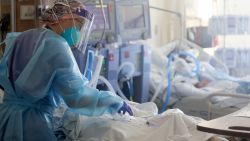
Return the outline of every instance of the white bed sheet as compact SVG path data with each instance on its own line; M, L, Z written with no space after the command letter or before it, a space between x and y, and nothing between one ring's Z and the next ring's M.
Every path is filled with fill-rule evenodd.
M144 104L132 104L132 108L135 114L135 117L125 116L121 116L117 115L113 116L107 115L99 117L73 116L68 113L68 117L72 117L67 121L66 119L64 126L67 131L70 131L68 135L68 140L81 141L153 141L205 141L214 135L205 133L196 130L196 126L199 122L203 121L202 119L189 116L186 115L181 111L177 109L169 110L161 114L156 113L157 106L153 103L146 103Z

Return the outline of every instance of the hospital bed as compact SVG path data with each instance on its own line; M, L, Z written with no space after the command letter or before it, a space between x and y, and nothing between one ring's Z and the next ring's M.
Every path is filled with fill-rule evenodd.
M225 66L220 62L213 66L210 66L211 60L216 61L215 59L210 57L199 49L198 51L201 52L202 56L198 56L199 59L206 63L200 64L206 66L207 70L201 70L202 77L210 78L210 82L205 85L201 87L194 86L201 81L200 78L190 77L191 71L188 65L190 64L183 64L182 60L177 63L173 63L173 65L179 64L179 66L172 67L177 70L172 74L171 95L170 101L168 106L171 108L178 108L185 112L184 113L188 115L197 116L208 120L222 116L231 113L240 109L245 106L250 102L248 94L249 92L248 84L250 84L246 78L235 79L227 75L227 71ZM172 50L178 45L171 43L161 48L157 48L152 50L152 65L150 90L153 94L152 99L161 107L163 102L166 98L167 88L168 84L167 77L167 67L168 59L167 57ZM228 95L226 96L220 96L221 92ZM217 72L216 67L224 71ZM188 46L187 44L183 43L182 46ZM155 96L157 92L157 99ZM232 95L229 93L235 93ZM184 50L189 51L185 48ZM225 74L221 73L224 72Z
M169 103L169 107L172 108L178 108L182 110L185 114L202 118L208 120L223 116L229 114L238 110L247 105L250 101L250 95L236 93L236 91L232 91L238 87L231 87L231 89L230 90L228 86L228 90L222 89L212 89L211 87L203 88L197 88L193 86L193 85L189 83L174 83L172 86L172 95ZM166 90L163 89L160 98L156 99L159 101L159 99L161 100L165 99L165 96Z
M185 114L200 117L204 119L209 120L224 116L239 110L245 106L250 102L250 97L246 95L239 94L219 93L212 93L214 94L206 95L192 96L183 98L177 102L176 103L176 104L172 107L181 109ZM219 101L218 99L219 97L223 98ZM216 99L212 100L216 97L217 97L217 101Z
M173 83L173 96L174 96L178 99L173 105L174 108L178 108L182 110L185 114L195 116L201 117L202 118L208 120L220 117L229 114L238 110L247 105L250 101L250 96L246 94L238 93L239 92L244 92L244 90L241 90L242 86L232 82L225 80L219 80L215 82L213 82L213 83L201 88L198 88L187 82L180 83ZM240 87L241 89L239 90Z

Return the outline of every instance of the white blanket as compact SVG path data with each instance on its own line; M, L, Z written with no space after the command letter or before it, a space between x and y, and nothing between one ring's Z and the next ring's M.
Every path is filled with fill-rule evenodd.
M134 117L128 116L123 116L117 115L113 116L107 115L99 117L73 116L68 112L66 117L64 127L69 131L67 136L72 140L77 141L205 141L213 135L201 132L196 130L196 125L203 120L199 118L195 118L190 116L185 115L183 112L177 109L169 110L161 114L157 114L157 108L154 103L150 103L140 104L130 103L135 115Z

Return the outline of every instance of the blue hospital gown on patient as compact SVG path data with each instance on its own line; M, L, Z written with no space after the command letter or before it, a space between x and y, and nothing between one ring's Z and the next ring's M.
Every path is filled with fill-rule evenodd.
M87 79L83 77L79 70L76 62L70 48L67 43L63 38L52 31L44 28L39 28L26 31L20 34L14 33L8 34L5 42L7 47L4 56L0 61L0 84L4 87L5 93L3 102L0 106L0 141L45 141L56 140L52 130L52 112L59 103L61 97L71 110L77 113L92 116L97 116L106 113L115 114L124 102L121 98L109 95L109 92L96 90L87 86Z

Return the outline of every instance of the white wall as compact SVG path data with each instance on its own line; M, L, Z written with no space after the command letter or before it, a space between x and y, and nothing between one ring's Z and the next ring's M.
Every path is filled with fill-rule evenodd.
M181 28L180 25L180 20L176 15L169 13L150 8L151 22L151 39L147 40L147 43L153 47L159 47L164 45L173 40L178 39L179 39L181 34L180 33ZM184 12L184 0L149 0L151 6L160 8L177 12L181 13L183 16Z
M186 8L185 6L186 12L186 27L202 26L206 26L208 25L208 21L211 16L212 16L213 10L213 0L185 0L186 4Z
M218 0L218 5L217 3L218 7L217 14L220 15L224 15L224 11L225 12L226 12L225 14L228 15L226 14L237 15L249 15L250 11L249 4L250 6L250 1L248 0L224 0L226 1L222 0ZM224 1L225 3L225 11L224 10Z

